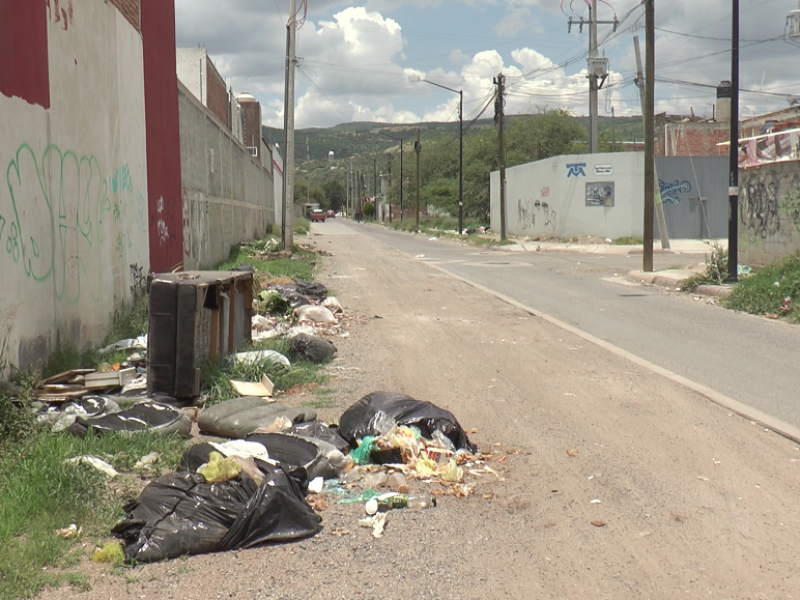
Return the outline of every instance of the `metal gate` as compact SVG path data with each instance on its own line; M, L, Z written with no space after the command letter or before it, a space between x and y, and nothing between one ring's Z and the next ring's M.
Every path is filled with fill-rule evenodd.
M675 239L715 239L727 237L728 227L728 183L729 159L725 157L656 157L655 161L659 185L669 237ZM659 236L657 220L655 226L655 236Z

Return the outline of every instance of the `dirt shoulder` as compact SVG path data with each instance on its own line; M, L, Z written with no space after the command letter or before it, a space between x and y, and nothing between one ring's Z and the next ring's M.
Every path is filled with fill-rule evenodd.
M472 477L478 486L468 498L442 496L436 509L390 511L384 537L377 539L357 525L364 512L359 506L330 504L322 513L324 531L307 541L244 551L200 556L120 571L87 565L93 586L90 591L49 590L39 598L199 598L441 599L460 598L774 598L795 596L800 579L796 564L800 518L795 506L800 488L800 452L795 444L723 410L698 395L423 264L360 235L320 235L313 238L318 248L331 252L318 279L333 289L347 311L360 317L347 338L336 339L339 356L331 366L336 407L320 409L321 416L334 419L348 405L375 389L402 392L452 410L481 449L506 458L493 463L499 476L486 473Z

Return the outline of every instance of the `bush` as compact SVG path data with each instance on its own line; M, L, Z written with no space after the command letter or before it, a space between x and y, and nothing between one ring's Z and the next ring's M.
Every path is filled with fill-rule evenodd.
M727 249L723 249L718 243L713 242L710 254L706 254L706 268L704 272L692 276L680 282L681 289L692 292L701 285L720 285L725 282L727 277L728 265L728 254Z

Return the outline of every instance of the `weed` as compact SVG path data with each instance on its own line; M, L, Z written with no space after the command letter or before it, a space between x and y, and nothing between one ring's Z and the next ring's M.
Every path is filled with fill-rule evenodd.
M303 405L318 409L329 408L335 408L336 406L335 400L333 396L335 394L335 390L331 388L325 388L319 387L314 390L314 399L303 402Z
M33 376L22 376L19 381L20 385L13 387L9 384L0 384L0 460L8 449L30 436L38 429L34 412L32 408L33 397L32 392L35 382Z
M217 270L230 270L240 265L247 264L251 265L265 277L278 277L282 276L295 277L308 280L313 278L313 253L298 247L293 247L293 253L271 253L264 249L269 240L232 247L227 260L216 267Z
M300 235L307 235L310 230L310 222L306 218L302 217L296 217L293 222L293 233Z
M686 279L681 281L679 285L681 289L692 292L700 285L721 285L725 280L727 276L728 264L728 254L727 249L724 249L717 243L713 241L710 253L706 255L706 268L704 272L693 275Z
M800 254L795 254L775 264L763 267L753 274L741 280L727 298L721 299L724 307L749 313L784 318L791 323L800 323L800 304L795 302L800 299Z
M643 238L639 237L631 236L626 237L622 237L614 239L611 243L613 245L636 245L641 246L644 242Z
M115 311L111 327L105 341L105 345L124 339L135 338L147 333L149 324L149 301L147 293L137 293L131 301L121 304Z

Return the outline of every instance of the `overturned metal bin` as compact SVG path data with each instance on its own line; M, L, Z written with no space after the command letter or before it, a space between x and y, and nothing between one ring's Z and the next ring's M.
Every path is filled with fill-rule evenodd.
M147 369L148 395L163 395L187 401L200 395L200 366L204 360L214 361L241 350L251 339L253 273L234 271L190 271L153 275L149 285L149 302L148 365Z

